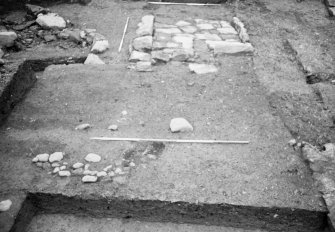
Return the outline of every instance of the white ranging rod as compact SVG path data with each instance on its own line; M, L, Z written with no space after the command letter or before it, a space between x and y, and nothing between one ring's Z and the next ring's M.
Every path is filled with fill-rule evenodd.
M154 139L134 138L122 138L102 137L92 137L89 139L93 140L110 141L122 141L141 142L157 142L176 143L194 143L213 144L249 144L249 141L238 141L218 140L193 140L173 139Z
M220 4L209 4L205 3L207 4L197 3L184 3L168 2L147 2L148 4L163 5L181 5L196 6L220 6Z

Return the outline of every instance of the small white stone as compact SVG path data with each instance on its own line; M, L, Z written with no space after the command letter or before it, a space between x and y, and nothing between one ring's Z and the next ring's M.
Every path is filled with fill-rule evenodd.
M129 113L128 112L124 110L124 111L121 112L122 115L125 116Z
M59 171L58 174L59 176L63 177L67 177L71 176L71 175L70 171L64 170L63 171Z
M135 167L137 165L133 162L130 162L129 165L131 167Z
M102 53L108 49L109 48L109 44L108 40L97 40L93 45L91 51L91 52L96 53Z
M1 201L0 204L0 212L4 212L9 210L12 204L12 202L9 198L8 200Z
M67 162L63 162L63 165L67 166L69 164Z
M108 170L109 170L114 166L110 165L106 167L103 169L103 171L108 172Z
M54 13L49 13L45 15L41 14L37 17L36 21L40 26L44 28L49 29L53 28L62 29L66 27L66 21L61 17Z
M101 157L98 155L93 153L89 153L85 158L86 161L88 162L92 162L96 163L94 162L99 162L101 161Z
M201 74L214 73L218 71L218 70L214 65L210 64L204 64L190 63L189 66L190 71L195 73L197 74Z
M292 139L287 143L291 146L295 146L297 143L296 139Z
M32 160L32 162L37 163L39 161L38 157L34 157Z
M98 55L92 54L90 53L87 57L84 63L86 65L103 65L105 64L104 61L101 60Z
M37 158L39 162L47 162L49 159L49 154L43 153L45 154L39 154L34 158Z
M104 171L99 172L97 173L97 177L102 177L107 176L107 173Z
M61 161L62 160L64 156L63 152L56 152L52 153L49 157L49 161L50 163L57 162Z
M61 164L54 162L56 163L52 163L51 166L52 167L59 167L60 165Z
M92 183L97 182L98 178L97 176L85 175L84 177L83 175L82 182L87 183Z
M75 169L81 168L85 165L82 163L78 163L80 162L74 164L71 166Z
M171 120L170 125L171 132L180 132L193 131L193 127L192 126L186 119L182 118L175 118Z
M92 126L90 124L84 123L86 124L81 124L77 126L76 126L75 130L84 130L89 128Z
M62 166L59 168L61 171L66 169L66 166Z
M118 126L114 124L115 125L111 125L108 127L108 131L109 130L115 131L118 130Z
M84 170L83 174L86 175L92 175L93 176L97 174L98 172L98 171Z
M55 167L52 173L54 173L54 174L59 172L60 170L60 168L59 167Z
M117 168L113 171L117 174L122 173L122 169L121 168Z
M85 164L84 169L84 170L88 170L88 169L90 166L90 164Z

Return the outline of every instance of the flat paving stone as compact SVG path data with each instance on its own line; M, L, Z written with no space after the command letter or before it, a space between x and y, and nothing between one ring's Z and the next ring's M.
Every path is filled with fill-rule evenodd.
M177 34L182 33L180 29L176 28L157 28L156 27L155 32L169 34Z

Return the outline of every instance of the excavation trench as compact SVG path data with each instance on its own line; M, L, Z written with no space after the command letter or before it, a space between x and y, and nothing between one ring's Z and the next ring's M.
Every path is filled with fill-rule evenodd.
M67 196L59 194L33 193L28 193L27 197L10 232L26 231L33 217L42 214L50 215L55 214L60 214L73 215L82 217L105 218L132 219L146 222L177 223L183 223L213 226L219 226L241 228L252 230L259 229L263 231L324 231L327 225L327 220L326 212L320 212L288 208L279 208L275 207L271 208L222 204L194 204L186 202L174 202L144 200L108 199L101 197L94 197L92 196L85 198L78 196Z

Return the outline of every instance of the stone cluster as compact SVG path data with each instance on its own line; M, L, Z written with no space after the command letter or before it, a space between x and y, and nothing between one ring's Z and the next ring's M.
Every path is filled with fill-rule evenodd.
M335 170L335 144L331 143L325 144L322 151L311 145L307 143L303 143L302 149L302 153L303 157L308 163L313 172L313 177L316 181L319 187L321 187L320 191L322 192L324 200L325 200L327 207L329 211L329 217L333 225L335 225L335 178L334 174Z
M252 53L255 50L249 42L251 41L243 24L238 18L234 17L232 24L226 21L198 19L187 21L181 20L174 24L167 24L158 22L152 15L147 15L142 18L142 22L139 24L136 32L139 37L134 39L130 48L130 56L129 61L135 63L132 67L139 71L152 71L151 65L162 63L166 63L170 61L189 62L189 67L191 71L200 74L216 72L217 68L213 65L215 64L214 55L227 54Z

